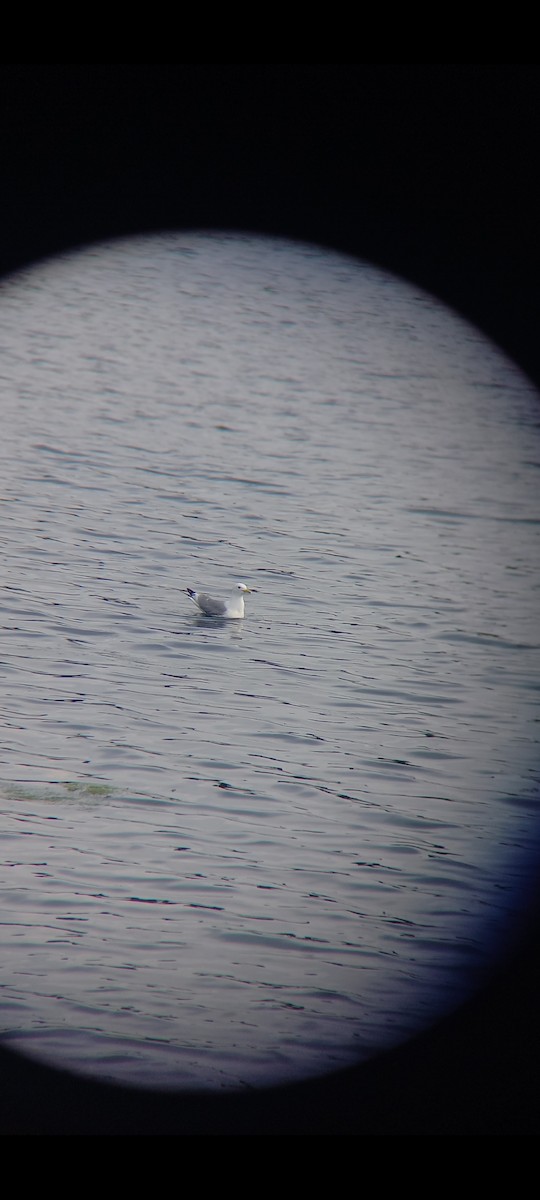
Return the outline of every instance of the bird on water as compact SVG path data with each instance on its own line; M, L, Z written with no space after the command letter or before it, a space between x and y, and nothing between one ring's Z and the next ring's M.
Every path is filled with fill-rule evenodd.
M233 619L242 619L245 614L244 595L257 591L253 588L249 588L245 583L239 583L236 591L230 597L223 599L215 598L206 593L196 591L190 588L186 588L186 593L204 615L209 616Z

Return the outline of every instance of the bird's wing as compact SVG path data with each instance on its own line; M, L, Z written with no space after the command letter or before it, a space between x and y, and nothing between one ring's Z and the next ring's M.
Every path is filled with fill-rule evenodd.
M222 600L213 598L207 594L198 592L196 601L199 607L206 615L213 616L223 616L227 610L226 602Z

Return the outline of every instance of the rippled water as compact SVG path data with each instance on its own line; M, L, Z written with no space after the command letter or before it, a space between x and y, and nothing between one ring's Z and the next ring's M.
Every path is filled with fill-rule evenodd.
M368 266L309 247L246 237L173 234L95 247L5 280L0 294L2 623L0 792L3 848L0 1038L33 1055L108 1079L165 1087L237 1087L300 1078L365 1058L406 1036L472 990L509 936L524 901L538 843L538 400L525 378L474 331L423 294ZM199 617L182 588L226 589L240 579L255 586L243 623Z

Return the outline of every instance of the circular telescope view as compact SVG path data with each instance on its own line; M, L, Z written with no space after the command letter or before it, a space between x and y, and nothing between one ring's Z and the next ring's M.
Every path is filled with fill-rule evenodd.
M2 545L0 809L3 852L0 1044L83 1076L150 1089L231 1091L303 1080L364 1062L425 1028L476 992L519 935L538 864L539 512L539 410L537 393L526 377L476 330L429 295L370 264L311 245L246 233L157 233L104 243L44 261L4 280L0 297L0 536Z

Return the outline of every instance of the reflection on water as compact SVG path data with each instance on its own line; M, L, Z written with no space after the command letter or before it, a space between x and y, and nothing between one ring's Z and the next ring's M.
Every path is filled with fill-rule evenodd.
M538 406L527 380L476 333L423 295L366 265L308 247L248 238L178 234L107 245L36 267L5 283L0 301L2 415L0 532L4 565L0 787L4 853L0 1037L30 1053L105 1078L170 1087L240 1087L302 1077L364 1058L401 1039L468 993L509 938L526 897L538 839ZM227 590L240 578L257 587L244 621L215 621L197 614L183 587Z

